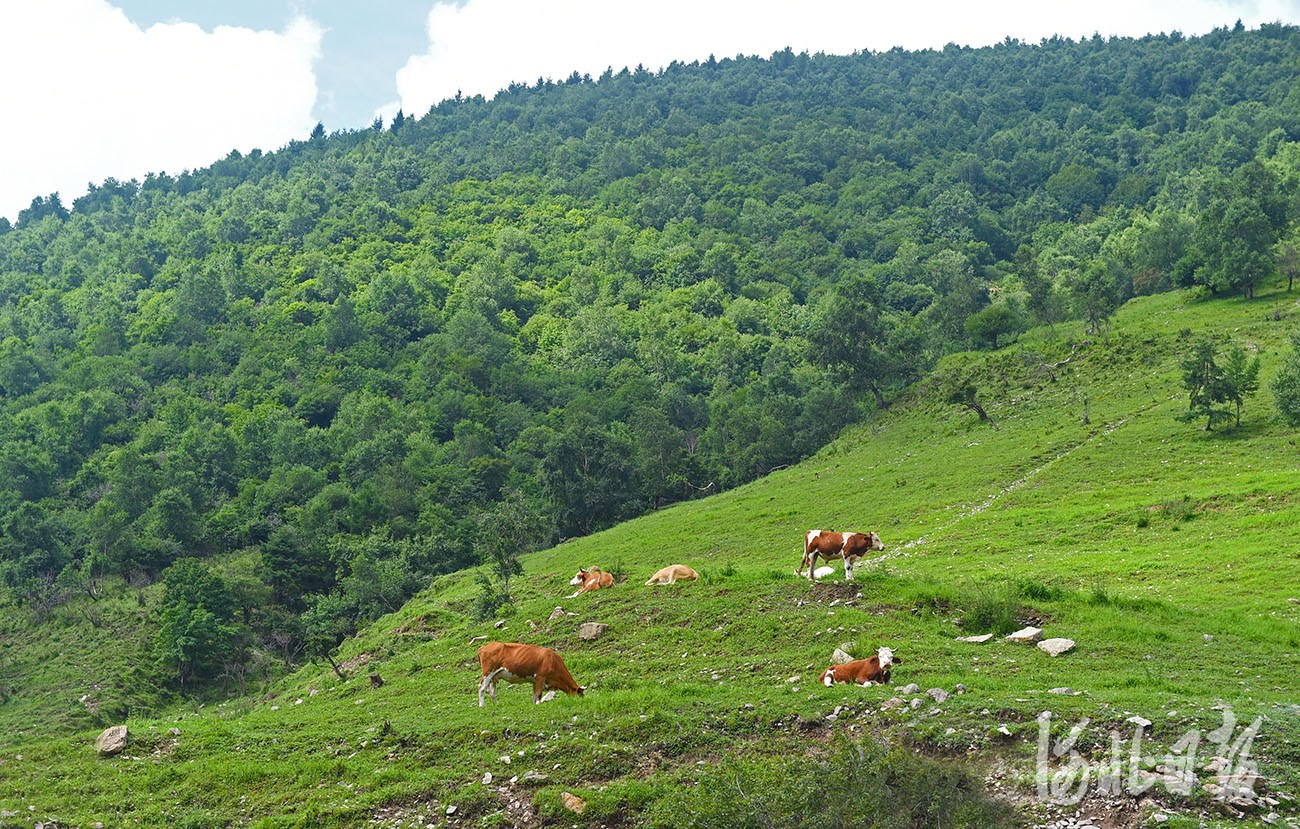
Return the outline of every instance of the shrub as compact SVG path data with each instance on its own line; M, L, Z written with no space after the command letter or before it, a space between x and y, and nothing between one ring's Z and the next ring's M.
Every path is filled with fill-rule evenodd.
M963 629L972 633L983 633L990 632L1002 635L1013 632L1019 628L1017 617L1019 602L1016 592L1007 587L995 590L981 590L976 593L962 620Z

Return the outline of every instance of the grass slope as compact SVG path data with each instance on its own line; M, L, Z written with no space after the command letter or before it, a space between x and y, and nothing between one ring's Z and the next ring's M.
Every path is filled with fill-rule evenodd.
M1051 709L1057 723L1092 718L1079 746L1108 751L1110 727L1130 736L1133 713L1151 719L1154 744L1166 747L1191 727L1217 728L1222 701L1242 720L1267 717L1254 747L1273 791L1295 792L1300 761L1296 671L1300 658L1300 509L1296 436L1274 420L1267 386L1300 308L1295 296L1274 291L1251 303L1167 294L1130 302L1116 317L1111 334L1080 348L1053 381L1022 359L1027 348L1063 360L1078 329L1049 342L1036 334L996 353L957 355L940 369L974 376L997 431L945 404L927 383L871 424L847 432L808 462L707 500L683 504L528 557L514 588L518 606L501 627L465 621L477 589L472 571L449 575L343 648L355 672L346 683L313 665L277 683L265 699L244 698L155 720L133 719L126 757L98 759L90 746L94 731L43 739L26 734L0 737L0 808L26 818L112 825L413 825L424 821L503 826L542 821L676 825L696 783L720 760L813 757L838 734L878 736L931 753L1000 759L1014 784L1028 790L1039 711ZM1241 428L1207 434L1173 419L1185 407L1174 354L1189 342L1185 330L1241 341L1264 351L1263 391L1248 404ZM475 637L542 643L559 650L588 695L533 707L526 689L502 686L499 703L476 707ZM860 571L857 585L810 585L792 577L804 530L814 527L876 529L888 545L879 563ZM891 688L822 687L814 681L841 642L854 642L859 656L888 643L903 660ZM1079 645L1060 659L997 639L983 646L955 642L960 635L1030 620ZM590 564L627 569L628 582L594 595L565 600L574 569ZM923 688L969 686L941 705L881 710L910 681ZM656 568L679 561L705 574L699 583L649 589L641 584ZM610 623L606 636L587 643L576 632L584 620ZM581 819L561 810L562 790L588 799ZM501 782L531 769L548 778L528 787ZM1174 807L1187 811L1207 803L1203 793ZM1046 693L1060 685L1085 692L1071 697ZM373 689L365 675L373 669L386 683ZM547 621L557 604L573 614Z

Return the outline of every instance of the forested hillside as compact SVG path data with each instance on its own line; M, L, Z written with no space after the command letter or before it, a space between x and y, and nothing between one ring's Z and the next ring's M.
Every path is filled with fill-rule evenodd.
M781 53L511 87L492 100L460 99L362 131L314 135L273 153L234 154L204 170L98 185L68 209L53 195L0 227L0 553L7 629L43 622L70 600L92 604L125 585L137 588L154 681L185 690L240 679L256 661L298 662L402 602L433 575L474 563L492 549L530 547L748 481L803 458L915 380L946 352L1002 345L1029 326L1083 318L1094 331L1129 297L1189 284L1250 297L1257 280L1295 270L1300 162L1300 30L1278 25L1191 38L1160 36L834 56ZM0 696L23 697L25 681L0 656ZM504 601L503 584L484 584L481 609Z

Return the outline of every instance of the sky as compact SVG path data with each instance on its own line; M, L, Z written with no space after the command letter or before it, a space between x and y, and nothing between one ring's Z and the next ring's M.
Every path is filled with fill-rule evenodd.
M491 96L508 84L643 65L653 70L672 62L751 54L766 55L783 48L840 54L863 50L942 48L947 42L982 47L1010 37L1032 42L1057 34L1072 38L1174 31L1193 36L1240 20L1250 28L1269 22L1300 23L1300 0L1096 0L1087 4L1045 0L913 0L907 3L872 0L657 0L370 0L0 0L0 215L12 219L36 197L57 191L66 205L106 178L129 179L205 166L235 151L273 150L307 136L318 120L330 131L361 128L398 111L420 116L439 101L457 94Z

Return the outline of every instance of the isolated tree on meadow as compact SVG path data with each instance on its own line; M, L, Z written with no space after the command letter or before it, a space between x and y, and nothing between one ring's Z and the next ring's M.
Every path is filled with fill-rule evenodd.
M1217 351L1211 340L1203 338L1194 343L1191 349L1178 364L1183 373L1183 384L1189 395L1189 410L1178 416L1179 421L1190 422L1202 418L1206 420L1205 430L1210 431L1214 423L1224 420L1232 416L1229 410L1220 406L1227 401L1227 386L1225 382L1223 369L1216 363Z
M1235 425L1240 426L1241 411L1244 399L1257 391L1259 386L1258 376L1260 365L1259 355L1249 360L1244 349L1238 343L1233 343L1225 350L1222 370L1225 398L1235 406Z
M965 380L960 380L945 397L945 401L977 414L981 422L986 422L996 430L998 429L996 422L989 416L978 399L978 390L976 386Z
M976 340L990 344L993 350L997 350L999 337L1018 333L1022 329L1021 317L1005 302L1000 302L985 308L966 319L965 328L967 334Z

